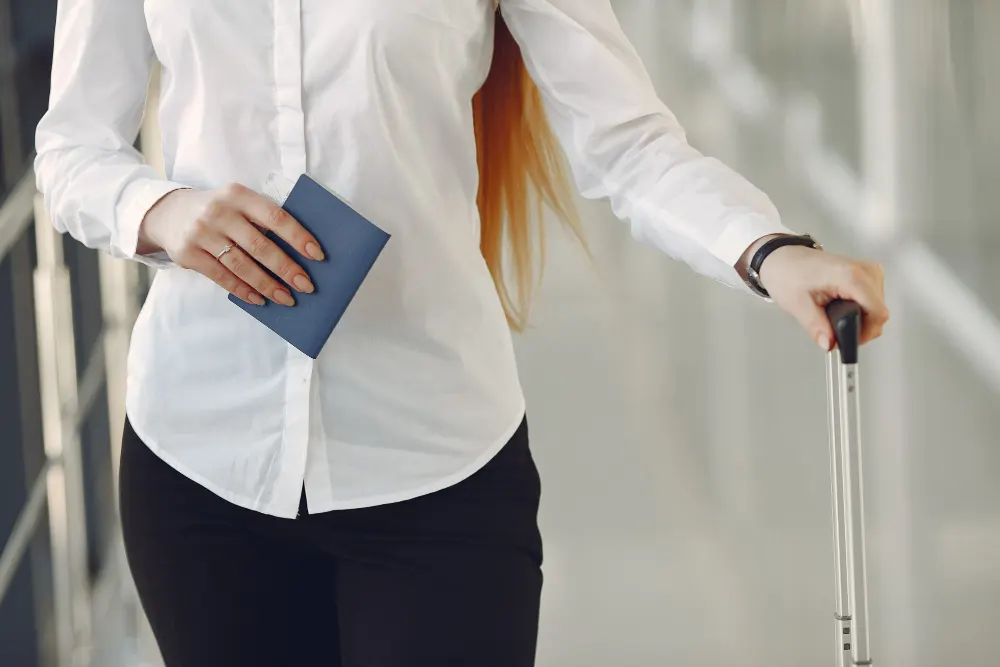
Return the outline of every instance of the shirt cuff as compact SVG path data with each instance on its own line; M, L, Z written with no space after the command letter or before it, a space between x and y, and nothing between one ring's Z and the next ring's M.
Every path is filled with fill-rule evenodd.
M129 184L122 193L117 210L118 230L118 240L115 255L149 265L155 268L168 268L173 264L165 252L159 252L148 255L137 254L140 227L148 211L166 195L179 189L188 189L189 186L161 179L143 178Z
M762 298L746 284L735 267L748 249L761 238L775 234L790 235L796 234L777 219L766 215L752 214L737 218L729 225L712 246L710 250L716 258L732 269L727 282L733 287Z

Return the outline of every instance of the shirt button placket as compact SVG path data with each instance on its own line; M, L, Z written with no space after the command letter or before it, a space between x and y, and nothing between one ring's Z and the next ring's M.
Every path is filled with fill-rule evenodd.
M306 172L306 147L302 98L302 41L301 0L274 0L274 72L277 121L277 138L283 176L293 179ZM279 469L274 502L285 509L285 513L297 516L306 463L309 433L311 381L314 361L289 344L286 358L285 423L282 464Z

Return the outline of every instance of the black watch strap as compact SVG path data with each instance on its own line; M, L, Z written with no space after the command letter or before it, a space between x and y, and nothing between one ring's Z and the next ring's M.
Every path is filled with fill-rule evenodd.
M755 253L749 264L748 271L748 284L754 292L765 298L771 297L760 281L760 270L763 263L770 254L779 248L787 246L803 246L821 250L822 246L810 235L782 235L766 241Z

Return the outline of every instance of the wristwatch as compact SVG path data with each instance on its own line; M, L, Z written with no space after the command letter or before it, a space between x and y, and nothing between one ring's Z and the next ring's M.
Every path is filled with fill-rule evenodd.
M811 235L782 235L765 242L756 252L750 262L747 273L748 277L747 283L754 292L765 299L771 297L760 281L760 269L765 259L778 248L789 246L802 246L822 250L822 246Z

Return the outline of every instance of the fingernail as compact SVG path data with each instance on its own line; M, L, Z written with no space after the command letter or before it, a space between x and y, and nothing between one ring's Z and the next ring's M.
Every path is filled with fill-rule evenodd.
M274 294L274 300L279 303L286 306L294 306L295 302L291 295L288 291L281 289L277 289Z
M317 244L313 242L307 243L305 248L308 255L315 260L319 261L324 259L325 255L321 249Z
M314 292L314 287L310 280L303 275L298 275L293 278L293 283L300 292L309 293Z
M262 296L256 293L251 293L249 296L249 300L253 305L261 306L265 305L265 301Z
M825 335L821 334L817 340L818 345L825 351L830 351L830 339Z

